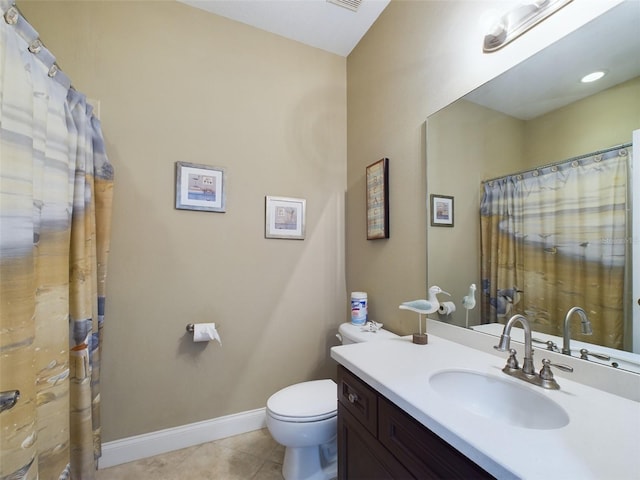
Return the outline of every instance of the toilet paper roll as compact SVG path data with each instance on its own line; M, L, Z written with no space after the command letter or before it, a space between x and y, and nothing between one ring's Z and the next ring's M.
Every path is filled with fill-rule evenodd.
M215 323L194 323L193 340L195 342L203 342L207 341L216 340L221 346L221 340L219 335L217 331Z
M456 311L456 307L454 303L449 301L445 302L441 302L439 306L438 313L442 315L449 315Z

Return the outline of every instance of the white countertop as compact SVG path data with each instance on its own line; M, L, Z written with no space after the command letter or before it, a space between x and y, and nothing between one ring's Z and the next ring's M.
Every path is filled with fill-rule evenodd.
M498 478L553 479L616 479L640 479L640 403L630 400L563 378L556 378L561 387L558 391L542 389L501 373L507 354L502 358L429 334L429 345L413 345L411 336L379 341L332 347L331 357L354 373L417 420L485 469ZM564 408L570 418L569 424L562 428L550 430L526 429L483 417L454 406L444 396L430 388L429 377L435 372L452 369L467 369L491 375L526 386L548 397ZM536 371L540 368L540 360L536 360Z

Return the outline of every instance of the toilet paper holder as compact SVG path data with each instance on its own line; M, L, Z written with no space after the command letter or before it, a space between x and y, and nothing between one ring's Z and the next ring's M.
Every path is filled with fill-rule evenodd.
M192 323L186 325L186 331L189 333L194 333L194 324ZM217 323L216 326L218 325Z

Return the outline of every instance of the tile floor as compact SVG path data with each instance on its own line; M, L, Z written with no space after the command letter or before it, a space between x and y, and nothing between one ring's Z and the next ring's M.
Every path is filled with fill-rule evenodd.
M98 471L97 480L276 480L283 480L281 472L285 448L274 441L266 428L252 432L223 439L116 466Z

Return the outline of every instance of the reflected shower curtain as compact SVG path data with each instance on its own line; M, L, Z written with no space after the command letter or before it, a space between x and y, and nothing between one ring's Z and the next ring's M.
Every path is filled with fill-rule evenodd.
M617 148L520 174L485 182L481 208L481 238L482 318L485 323L504 322L512 315L518 313L525 315L536 331L562 336L562 324L567 311L573 306L580 306L586 311L593 325L593 336L580 338L579 322L572 322L572 337L615 348L623 348L624 310L623 306L626 250L627 167L631 148Z
M109 245L113 172L106 155L100 126L84 96L71 88L68 78L54 66L55 59L37 40L37 33L6 0L0 1L0 147L0 391L20 390L20 397L15 407L0 412L0 478L51 479L94 479L96 460L100 454L99 383L99 357L104 307L106 264Z

